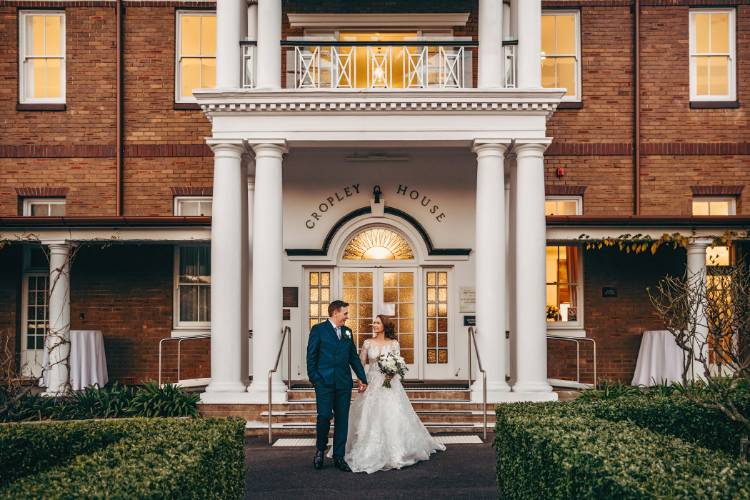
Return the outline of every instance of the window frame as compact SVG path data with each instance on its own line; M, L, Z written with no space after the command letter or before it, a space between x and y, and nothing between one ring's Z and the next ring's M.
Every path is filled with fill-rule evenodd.
M182 38L181 23L182 16L204 16L208 14L212 14L216 17L216 10L206 9L181 9L176 10L175 21L175 53L174 68L175 72L174 87L174 102L177 104L195 104L197 102L193 96L181 96L181 81L182 79L180 61L181 57L181 42ZM209 58L205 56L195 56L202 58ZM216 60L216 54L212 57Z
M205 244L181 244L174 245L173 270L173 331L172 336L196 336L210 333L211 325L210 321L201 322L199 321L181 321L180 314L180 249L189 247L210 246ZM211 312L211 306L209 301L209 312ZM208 287L213 287L211 282Z
M581 13L580 9L542 9L542 16L548 16L573 15L575 20L576 53L573 55L576 61L576 87L574 95L564 95L560 101L565 102L582 103L582 55L581 40L582 36L581 31ZM551 57L571 57L570 54L561 55L557 54ZM542 53L540 59L548 56ZM540 75L541 73L541 65L540 67Z
M576 204L576 213L573 215L582 215L583 211L583 197L578 195L545 195L545 201L574 201Z
M709 202L709 204L712 202L729 202L729 206L728 215L731 216L736 215L737 201L737 197L730 195L728 196L693 196L691 199L691 216L701 217L702 216L697 216L692 213L693 203L697 201L704 202ZM709 214L707 217L711 217L716 215ZM709 209L710 211L710 204Z
M36 204L47 204L48 206L55 205L61 205L65 208L67 208L66 198L62 197L57 197L41 198L38 197L34 198L24 198L23 201L22 213L24 217L62 217L60 216L50 215L49 210L47 215L39 216L32 215L32 206Z
M18 89L19 104L66 104L66 80L67 76L66 71L67 56L66 39L66 14L64 10L19 10L18 17ZM40 98L28 96L25 89L27 81L26 72L26 59L30 59L26 55L27 19L32 16L53 16L61 18L61 39L60 43L62 56L45 57L37 56L30 58L59 59L62 61L61 66L60 84L61 92L61 96L54 98Z
M690 102L698 102L725 101L732 102L737 100L737 83L736 12L736 8L727 7L725 8L691 8L689 11L688 21L689 39L689 50L688 54L689 64L689 95ZM713 14L716 13L729 13L729 62L728 95L724 96L713 95L701 96L697 95L697 65L693 63L695 58L701 56L722 55L717 53L703 54L699 54L695 53L695 43L696 31L693 29L694 23L693 19L695 14Z
M210 202L212 206L212 196L175 196L173 202L173 212L175 216L185 216L182 214L181 205L184 202Z

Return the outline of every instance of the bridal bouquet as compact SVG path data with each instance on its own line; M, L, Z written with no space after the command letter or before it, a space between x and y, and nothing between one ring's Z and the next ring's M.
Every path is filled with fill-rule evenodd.
M387 376L394 376L397 374L402 377L403 377L408 370L406 363L403 357L393 352L391 352L378 356L378 365L380 372ZM390 380L386 378L382 387L391 388L391 384Z

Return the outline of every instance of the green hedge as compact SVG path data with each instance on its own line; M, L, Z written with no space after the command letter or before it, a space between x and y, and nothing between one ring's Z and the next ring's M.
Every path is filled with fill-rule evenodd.
M0 488L0 498L70 498L93 497L130 498L242 498L244 493L244 420L235 418L225 419L210 419L137 418L110 420L94 420L83 422L54 422L0 425L0 461L2 477L11 469L14 480ZM23 465L9 461L18 455L21 449L30 456L22 458Z
M4 412L0 413L0 421L12 422L50 420L73 420L95 418L154 417L197 416L199 396L185 392L175 385L168 384L161 387L154 381L141 386L126 386L115 383L101 388L95 386L60 397L50 397L37 394L26 394L8 407ZM0 387L0 402L8 399L7 388Z
M577 415L573 412L549 410L549 405L538 411L527 405L507 405L499 408L495 439L499 493L502 498L616 498L620 499L651 498L687 498L750 499L750 467L725 454L699 447L671 436L665 436L628 422L604 420L585 413Z
M621 398L557 403L531 403L515 405L503 405L498 408L498 413L516 412L520 409L526 414L545 415L584 415L614 421L628 421L657 433L676 437L703 447L738 455L740 450L739 443L744 430L742 425L729 419L720 411L703 407L679 395L646 397L634 395L619 397ZM735 401L739 408L750 409L750 399L743 396Z

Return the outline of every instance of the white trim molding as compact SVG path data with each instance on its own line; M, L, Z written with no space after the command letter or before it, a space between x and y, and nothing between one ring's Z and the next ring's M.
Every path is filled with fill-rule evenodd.
M369 13L365 14L359 13L289 13L288 17L291 28L333 28L337 29L346 28L376 29L391 28L448 28L465 26L469 18L469 12L452 13Z

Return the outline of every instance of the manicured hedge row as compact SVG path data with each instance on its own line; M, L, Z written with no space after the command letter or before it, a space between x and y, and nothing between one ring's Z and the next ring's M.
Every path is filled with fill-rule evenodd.
M518 411L520 407L525 414L546 415L586 415L613 421L629 421L660 434L676 437L703 447L738 455L740 450L739 445L743 430L741 425L732 421L718 410L703 407L679 395L646 397L633 395L613 399L536 404L504 405L498 408L498 412ZM739 408L750 409L750 398L742 396L735 401Z
M244 494L244 419L229 419L137 418L78 422L59 422L0 425L0 447L18 450L23 443L35 444L39 447L25 450L30 455L16 479L0 489L0 498L77 498L86 497L137 498L241 498ZM73 450L67 453L61 451L66 442ZM3 462L3 475L7 469L9 462Z
M32 423L25 425L0 424L0 487L20 477L40 472L52 466L65 464L77 455L93 452L119 440L126 430L124 426L112 426L92 425L88 422L76 421L63 426L54 426Z
M750 499L750 467L723 453L702 448L670 436L665 436L625 421L610 421L583 414L530 411L529 405L508 405L498 410L495 444L497 452L497 466L499 493L502 498L537 499L602 498L634 499L639 498L689 498Z

